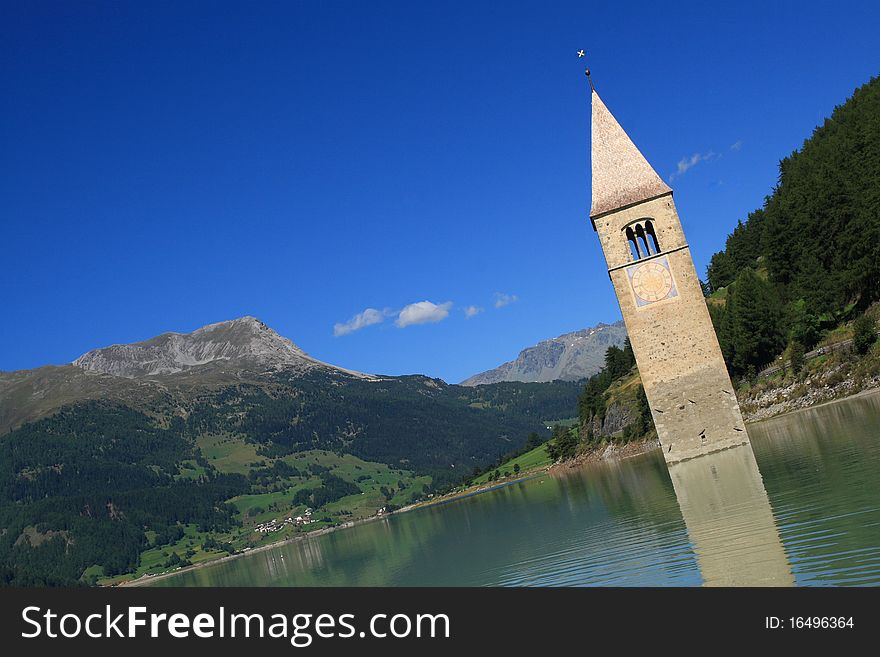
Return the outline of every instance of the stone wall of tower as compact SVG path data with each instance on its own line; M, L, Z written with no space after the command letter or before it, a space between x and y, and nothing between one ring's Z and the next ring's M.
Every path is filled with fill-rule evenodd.
M671 195L666 195L593 218L604 253L666 460L671 463L749 442L748 436L702 292L700 284ZM636 303L625 266L634 262L624 232L627 224L648 218L652 221L661 253L638 261L666 257L678 292L678 297L639 307Z

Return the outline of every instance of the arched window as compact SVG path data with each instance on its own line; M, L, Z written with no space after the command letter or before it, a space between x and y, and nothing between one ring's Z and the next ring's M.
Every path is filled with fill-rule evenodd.
M644 228L641 224L636 224L635 229L635 233L638 240L639 245L641 249L645 255L653 255L649 245Z
M653 225L652 220L645 220L645 231L652 244L653 249L655 253L660 253L660 249L659 245Z
M661 253L661 251L652 220L647 218L636 221L625 227L624 231L629 247L632 260L636 260Z
M626 229L626 235L630 249L631 255L632 260L637 260L642 257L639 251L639 247L632 229L628 227Z

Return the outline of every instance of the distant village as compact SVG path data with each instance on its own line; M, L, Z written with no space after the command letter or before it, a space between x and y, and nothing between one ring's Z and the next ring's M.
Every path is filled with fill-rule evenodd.
M318 521L312 517L313 511L307 507L302 515L294 517L288 517L280 522L276 519L260 523L254 529L255 533L268 534L280 531L289 525L298 526L308 525ZM386 507L382 507L376 513L377 516L384 515L389 512Z
M288 517L280 522L276 519L258 524L255 528L255 532L266 534L280 531L289 525L301 526L310 524L317 521L312 519L312 510L307 508L302 515L294 517Z

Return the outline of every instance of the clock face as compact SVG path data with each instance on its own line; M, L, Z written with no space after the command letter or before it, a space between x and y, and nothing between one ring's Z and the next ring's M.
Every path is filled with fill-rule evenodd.
M636 300L636 305L640 307L662 300L678 296L667 259L664 257L627 268L631 284Z

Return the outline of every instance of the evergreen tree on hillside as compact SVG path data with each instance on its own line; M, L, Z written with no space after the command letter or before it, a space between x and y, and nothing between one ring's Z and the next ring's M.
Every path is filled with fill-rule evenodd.
M707 277L711 291L715 291L732 283L740 270L746 267L754 267L763 254L763 242L764 214L763 210L757 210L749 215L746 222L739 221L733 232L727 238L725 250L714 254L707 270Z
M854 333L853 338L853 347L856 352L860 354L866 354L877 340L876 320L870 315L864 314L857 319L854 323L853 328Z
M632 368L635 363L634 357L631 345L627 336L623 349L613 345L607 348L605 356L605 362L604 369L612 380L617 378L622 375L627 374Z
M548 443L546 448L549 456L553 461L560 461L570 459L575 456L578 444L578 440L576 432L561 426L555 426L553 432L553 439Z
M581 424L585 425L595 416L603 420L605 412L605 393L613 381L629 373L635 364L635 358L629 338L627 337L622 348L611 345L606 351L605 358L605 364L602 370L588 379L578 399L578 413Z
M795 341L808 350L813 348L819 341L821 334L821 320L814 312L810 311L807 302L803 299L798 299L788 305L787 321L791 340Z
M739 375L755 371L772 360L785 343L784 335L782 329L781 312L778 298L772 285L750 269L745 269L739 275L733 285L728 301L722 328L723 344L732 373Z

